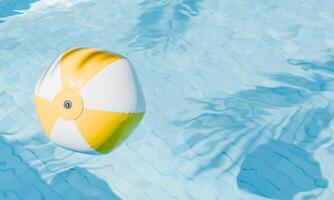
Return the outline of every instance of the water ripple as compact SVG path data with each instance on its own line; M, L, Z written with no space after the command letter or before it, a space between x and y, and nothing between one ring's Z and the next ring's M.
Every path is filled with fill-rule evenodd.
M3 0L1 1L0 2L0 23L4 21L1 19L9 16L21 14L22 10L30 9L30 4L39 0L27 0L23 1L15 0Z
M186 127L188 131L184 135L187 139L186 143L179 146L177 153L188 153L193 160L197 160L198 167L192 174L197 176L210 170L216 170L217 175L238 169L239 164L242 164L237 176L239 188L261 196L277 199L291 199L298 193L327 187L328 182L323 176L318 162L313 159L313 154L324 142L324 138L320 135L323 130L327 130L334 116L333 103L328 99L315 105L314 99L318 99L324 92L333 91L333 77L329 74L318 73L323 70L330 71L334 68L332 60L323 63L306 61L288 60L289 64L300 66L309 74L309 78L286 73L281 73L267 76L285 85L278 87L268 87L258 86L254 89L241 91L229 97L204 100L191 100L204 110L201 114L188 120L175 122L179 126Z
M17 1L0 0L0 19L7 21L0 24L0 139L0 173L5 179L0 179L0 199L18 199L28 197L32 199L108 199L182 199L210 200L221 199L249 200L263 198L290 199L330 199L333 195L333 178L332 166L334 156L332 135L334 110L333 103L333 51L325 49L334 47L333 34L333 4L328 1L221 1L181 0L103 1L60 0L26 1L18 6ZM102 48L118 52L130 59L138 73L147 99L147 110L144 120L132 136L116 150L105 156L87 156L65 150L52 144L44 137L34 109L31 97L34 85L42 72L56 56L66 49L77 46L88 46ZM14 17L7 16L20 13L31 6L28 12ZM324 52L331 54L324 60Z

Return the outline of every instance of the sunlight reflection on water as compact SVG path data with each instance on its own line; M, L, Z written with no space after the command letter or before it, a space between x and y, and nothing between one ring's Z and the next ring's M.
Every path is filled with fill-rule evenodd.
M0 199L201 199L205 200L216 199L328 199L333 196L333 187L331 183L334 179L332 169L333 158L332 121L334 114L333 100L334 54L333 5L326 1L283 1L279 2L253 1L199 1L183 0L98 2L94 0L69 4L61 0L56 2L49 0L19 2L15 1L0 0L0 159L0 186ZM147 112L140 126L124 145L106 156L90 156L68 151L49 143L43 134L37 119L32 101L32 91L39 76L55 57L68 48L78 46L104 48L124 55L131 60L142 84L147 102Z

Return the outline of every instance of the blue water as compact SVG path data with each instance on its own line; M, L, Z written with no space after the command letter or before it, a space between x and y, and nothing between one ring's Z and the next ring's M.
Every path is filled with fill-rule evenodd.
M334 125L334 2L329 0L268 1L264 0L247 1L189 0L136 1L60 0L0 0L0 199L153 199L210 200L305 199L331 200L334 196L334 141L333 137ZM91 156L72 152L51 144L43 134L35 112L32 100L33 89L40 75L61 52L70 47L97 47L120 53L131 60L142 84L147 103L147 112L143 121L133 134L120 148L105 156Z

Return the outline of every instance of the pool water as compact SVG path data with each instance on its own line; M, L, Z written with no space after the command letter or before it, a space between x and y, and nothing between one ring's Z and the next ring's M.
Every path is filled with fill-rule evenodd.
M274 199L284 200L295 199L310 199L331 200L334 195L334 142L333 138L334 124L334 3L329 0L290 1L242 0L233 1L209 0L142 0L138 1L58 0L0 0L0 199L152 199L241 200ZM147 111L141 124L126 142L116 150L107 155L97 156L86 155L65 150L50 143L44 135L38 120L32 100L33 89L41 74L60 53L71 47L97 47L120 53L131 60L141 82L145 95Z

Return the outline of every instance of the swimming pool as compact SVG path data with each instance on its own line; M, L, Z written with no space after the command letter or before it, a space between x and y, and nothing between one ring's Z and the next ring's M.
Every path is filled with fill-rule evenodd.
M334 5L330 0L316 1L285 1L274 2L262 0L251 1L153 0L140 1L54 0L31 0L23 2L16 0L0 0L0 199L183 199L226 199L230 200L275 199L331 199L334 194L334 174L332 169L334 160L333 120L334 116L333 92L334 86ZM39 76L60 53L71 47L97 47L120 53L131 60L141 82L145 94L147 111L141 124L134 133L121 147L107 155L99 156L84 155L65 150L50 143L43 134L32 103L32 93Z

